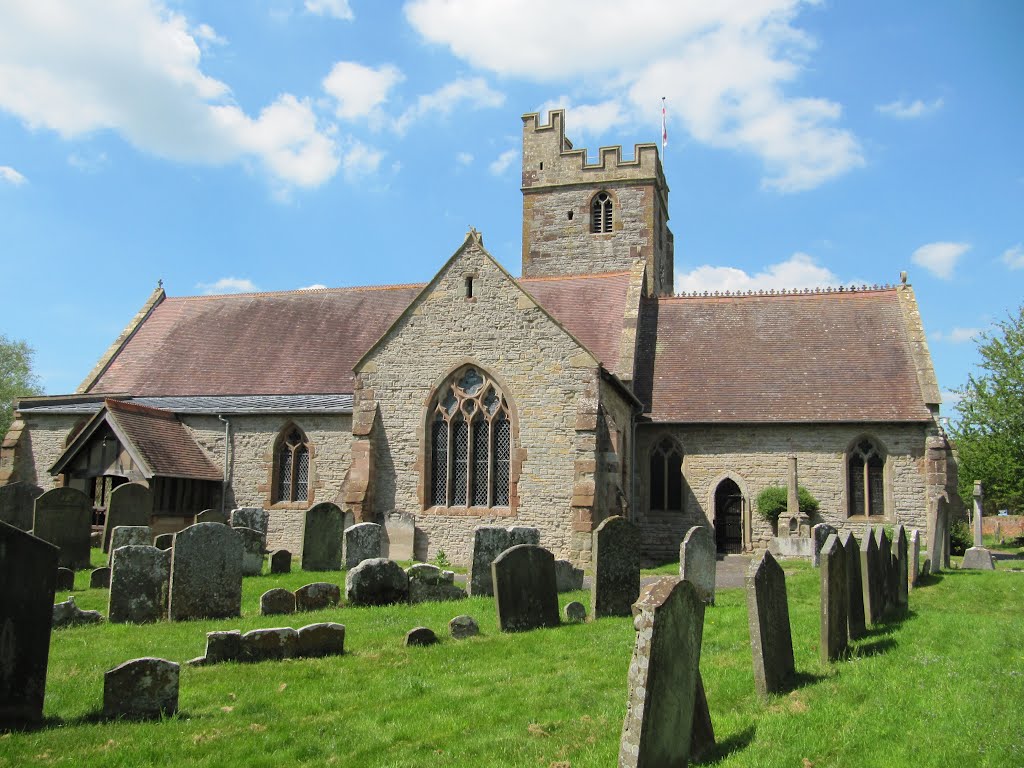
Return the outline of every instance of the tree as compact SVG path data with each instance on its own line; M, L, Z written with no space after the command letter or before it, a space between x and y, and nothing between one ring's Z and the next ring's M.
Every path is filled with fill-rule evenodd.
M34 351L25 341L14 341L0 333L0 439L6 434L12 421L15 402L19 397L42 394L38 377L31 371Z
M979 375L969 374L967 384L959 389L958 422L950 429L959 454L959 493L966 503L972 498L974 480L980 480L983 485L986 512L990 514L1001 508L1024 513L1024 304L1016 313L997 323L994 331L982 333L977 342L981 359Z

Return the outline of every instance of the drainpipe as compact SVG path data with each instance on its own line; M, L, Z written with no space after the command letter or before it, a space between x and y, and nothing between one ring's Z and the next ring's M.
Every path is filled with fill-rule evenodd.
M222 415L218 413L218 419L224 423L224 455L223 470L221 508L222 515L225 515L226 503L226 493L228 481L229 459L230 422Z

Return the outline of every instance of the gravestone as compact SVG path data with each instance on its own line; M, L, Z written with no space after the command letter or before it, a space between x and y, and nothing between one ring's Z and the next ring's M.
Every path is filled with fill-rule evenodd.
M67 487L53 489L42 494L36 499L33 522L34 535L59 547L58 565L72 570L90 568L90 543L92 512L92 503L88 496L77 489Z
M716 746L714 730L702 677L698 668L693 721L690 744L689 756L692 761L699 761L710 750Z
M917 529L913 529L910 534L909 547L908 580L908 589L913 589L918 585L920 574L920 564L921 542L920 531Z
M815 568L820 566L820 551L829 535L839 534L837 529L830 525L825 523L820 523L815 525L811 528L812 548L812 564Z
M158 621L167 617L167 605L171 563L171 552L146 545L127 545L113 550L108 609L108 620L113 623L133 623L138 624Z
M115 549L128 545L148 546L152 544L152 529L147 525L145 526L116 526L112 531L105 550L108 554L108 565L112 564L112 554Z
M748 609L748 619L753 659L755 688L761 696L784 691L792 678L795 670L785 577L783 570L769 552L765 552L760 558L752 561L745 579Z
M195 517L194 523L207 522L225 524L229 523L228 517L223 511L212 509L205 509L198 513Z
M686 766L688 762L694 718L702 638L704 605L691 581L665 577L645 587L636 601L637 614L634 623L637 633L628 675L627 711L621 735L618 765L622 768Z
M539 546L540 536L539 529L521 526L506 528L495 526L478 526L474 532L474 544L469 573L467 580L469 594L473 596L493 596L493 587L491 567L494 560L503 552L513 546L525 544Z
M90 574L90 589L109 588L111 575L111 569L108 567L102 567L93 570Z
M908 545L905 527L901 524L896 526L893 542L894 597L894 605L898 615L904 615L908 612L909 602L908 596L909 584Z
M711 529L705 526L694 526L689 529L680 546L680 577L694 584L699 598L706 604L713 605L715 600L716 569L717 563L717 545Z
M341 600L341 590L339 585L325 582L316 582L300 587L295 593L296 610L302 612L321 610L338 605Z
M291 567L292 555L288 550L282 549L277 549L270 553L269 562L270 560L269 569L271 574L285 574L290 573Z
M575 623L584 622L587 617L587 610L584 604L578 601L571 601L565 605L563 610L565 618L568 622Z
M172 715L177 711L179 694L179 664L163 659L148 657L127 661L104 674L103 714L107 718L156 719L164 715Z
M467 597L465 590L454 584L454 572L442 570L433 565L424 563L418 563L409 567L406 571L409 581L409 603L415 603L433 601L443 601L463 599Z
M930 506L928 516L927 545L928 559L930 563L929 572L933 574L938 573L942 570L945 559L945 550L949 525L948 503L944 497L937 497Z
M555 561L556 584L559 593L580 590L583 588L583 583L584 573L583 569L575 567L569 560L560 559Z
M31 531L33 524L33 511L36 498L42 493L40 488L32 484L21 482L16 482L0 486L0 522L4 522L23 531Z
M406 561L414 559L415 527L415 519L411 514L394 512L385 517L384 534L384 543L381 556L396 561Z
M0 729L13 725L38 723L42 716L50 642L58 556L57 547L5 522L0 522L0 604L0 723Z
M302 569L309 571L341 571L343 543L343 527L344 517L341 508L330 502L321 502L306 511L303 539L302 560Z
M381 558L382 544L382 527L375 523L366 523L355 524L344 531L344 556L346 569L352 569L365 560Z
M168 550L172 549L174 541L174 533L166 533L164 534L159 534L154 538L153 545L162 550Z
M448 625L451 636L455 639L463 639L474 636L479 635L479 628L477 623L470 615L459 615L450 620Z
M257 662L269 660L280 660L294 657L298 649L298 633L294 628L288 627L254 629L241 635L239 660L246 662Z
M553 554L539 546L525 544L511 547L497 557L492 564L492 577L499 629L504 632L526 631L542 627L556 627L560 624Z
M604 520L593 533L592 553L594 565L591 593L591 615L595 619L607 616L630 616L632 606L640 594L640 536L638 528L621 516L614 516Z
M269 513L261 508L257 507L243 507L232 510L229 517L230 527L237 528L241 527L250 528L260 531L265 539L269 525Z
M196 618L224 618L241 616L242 567L243 551L241 537L229 527L215 523L198 523L178 532L175 536L171 559L169 614L172 621Z
M845 657L848 651L849 627L848 609L849 593L846 552L836 534L830 534L826 539L821 549L820 566L821 579L820 598L820 656L822 663L829 663Z
M205 660L210 663L217 663L237 660L241 653L241 633L238 629L228 631L215 631L206 633L207 641L205 656Z
M67 600L53 605L51 623L53 629L94 624L102 622L104 617L96 610L83 610L78 607L73 596L69 596Z
M961 565L962 570L994 570L994 562L990 551L983 546L982 522L983 514L983 502L982 485L980 481L974 481L974 503L973 526L974 545L966 550Z
M861 638L866 634L860 548L854 535L850 531L845 531L840 534L839 540L843 547L846 559L847 583L848 635L851 640Z
M299 629L296 656L303 658L310 658L339 655L344 655L345 626L337 623L329 622L325 622L304 626Z
M880 622L883 614L883 590L884 572L881 567L877 539L869 526L865 532L860 549L860 559L862 586L862 597L865 621L871 624L876 624Z
M435 633L430 629L426 627L416 627L407 633L404 640L405 647L422 646L429 646L438 643L439 641Z
M265 550L265 536L258 530L237 526L232 529L241 540L243 550L242 565L242 576L257 576L262 574Z
M281 615L294 614L296 607L296 597L294 593L284 588L274 588L262 594L260 601L260 614L265 616L270 615Z
M407 602L409 594L409 580L404 570L396 562L383 558L372 558L363 561L346 573L346 600L353 605L382 605Z
M127 483L117 487L111 492L103 528L103 552L109 553L111 546L111 536L114 529L120 526L150 526L153 507L153 498L150 489L140 483ZM150 544L151 540L144 542L125 542Z
M69 591L74 590L75 572L69 568L61 567L57 568L55 584L57 591Z

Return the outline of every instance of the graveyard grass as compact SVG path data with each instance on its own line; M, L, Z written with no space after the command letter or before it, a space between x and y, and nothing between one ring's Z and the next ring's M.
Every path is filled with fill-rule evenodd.
M283 617L259 617L259 596L274 585L293 589L317 579L343 584L343 572L289 574L245 578L242 619L134 626L109 624L56 631L52 637L44 729L0 736L0 766L68 765L85 766L191 765L196 766L536 766L566 768L615 766L626 701L626 679L634 638L631 620L624 617L512 635L498 633L492 598L371 609L347 607ZM716 606L707 611L701 667L719 745L701 764L728 766L1024 766L1024 733L1018 724L1024 701L1024 575L1002 561L992 573L951 571L930 578L910 595L911 615L903 621L884 624L853 645L853 658L828 666L818 662L819 573L803 562L785 561L798 681L794 691L761 702L754 693L744 590L719 590ZM301 625L332 620L347 626L346 655L336 658L181 668L180 714L157 723L100 722L103 672L130 658L151 655L182 662L203 654L207 630ZM464 612L479 620L482 636L457 642L447 635L447 620ZM88 572L80 572L74 593L80 608L106 610L107 590L87 590ZM430 648L402 648L404 632L419 624L433 628L443 640ZM560 595L560 606L573 599L590 600L581 592Z

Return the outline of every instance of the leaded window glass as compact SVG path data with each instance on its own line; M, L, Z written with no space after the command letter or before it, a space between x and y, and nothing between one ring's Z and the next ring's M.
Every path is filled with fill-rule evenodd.
M472 435L473 445L472 501L473 506L488 506L489 472L489 455L490 451L489 436L489 424L484 420L478 417L473 423Z
M448 423L439 415L432 424L431 439L431 474L432 480L431 485L432 493L431 502L435 505L445 505L447 501L447 478L448 468L447 464L448 446Z
M682 453L672 440L666 439L656 445L650 456L649 473L650 477L649 508L653 510L668 511L682 511L683 505Z
M469 476L468 457L468 425L464 419L460 418L452 424L452 452L453 456L452 477L452 494L451 503L456 506L465 506L467 496L467 484Z
M869 440L861 440L851 451L847 466L849 515L854 516L885 516L885 503L884 458L879 449Z
M282 439L276 452L275 489L274 502L284 502L308 501L309 492L310 456L308 442L304 434L296 427L292 426L287 431Z
M500 413L493 423L494 434L494 464L492 468L493 486L493 502L495 506L507 506L509 502L510 473L511 435L511 425L504 413Z

